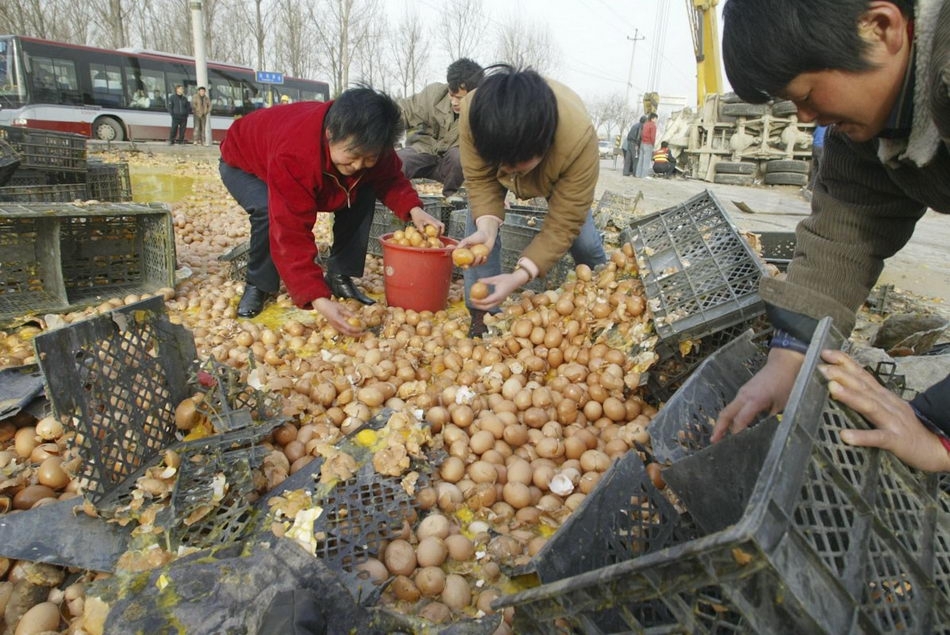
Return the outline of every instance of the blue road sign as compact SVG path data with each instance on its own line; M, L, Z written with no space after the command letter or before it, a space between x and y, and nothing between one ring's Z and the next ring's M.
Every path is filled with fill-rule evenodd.
M283 74L279 72L257 71L256 74L256 79L258 83L277 84L284 84Z

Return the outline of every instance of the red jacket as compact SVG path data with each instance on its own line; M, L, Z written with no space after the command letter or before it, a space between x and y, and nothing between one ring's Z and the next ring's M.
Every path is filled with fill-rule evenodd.
M651 145L655 144L656 135L657 129L655 121L649 120L643 124L641 136L641 144L646 144Z
M392 148L384 151L374 166L348 177L340 174L331 162L323 122L332 102L303 102L258 110L234 121L220 147L222 160L231 166L255 175L267 184L269 200L269 230L271 257L295 305L306 309L314 299L332 296L320 267L314 263L317 250L312 231L318 212L346 213L358 187L368 186L373 188L378 198L402 220L407 221L412 207L423 207L420 198L402 171L400 160Z

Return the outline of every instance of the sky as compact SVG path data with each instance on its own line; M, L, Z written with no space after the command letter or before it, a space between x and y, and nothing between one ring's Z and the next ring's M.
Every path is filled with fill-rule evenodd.
M630 104L637 104L644 91L657 90L662 97L681 98L687 106L694 106L696 99L696 66L687 8L693 0L514 0L481 0L491 25L499 26L514 16L526 23L545 25L560 52L560 64L547 73L571 87L589 103L613 95L629 96ZM412 0L412 4L426 21L449 0ZM442 73L449 61L437 46L432 46L432 64L435 73ZM383 0L397 22L407 0ZM485 66L493 60L476 59ZM664 19L661 5L667 5ZM444 74L433 79L444 81ZM651 86L651 74L656 80Z

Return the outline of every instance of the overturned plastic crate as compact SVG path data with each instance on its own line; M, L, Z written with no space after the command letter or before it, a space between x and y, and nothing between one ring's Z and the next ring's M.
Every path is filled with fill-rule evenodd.
M646 393L649 400L655 403L666 402L708 356L750 330L753 332L753 339L764 347L773 330L764 313L755 318L730 326L696 339L679 341L674 344L661 342L656 345L654 350L658 359L646 374Z
M194 340L184 328L169 322L162 297L157 296L35 337L34 342L54 413L67 428L75 433L74 442L82 459L78 475L84 493L94 504L111 494L139 469L151 463L163 449L176 442L175 409L188 394L188 370L196 358Z
M384 235L405 228L407 223L401 220L388 208L381 202L377 201L371 226L367 253L382 257L382 246L378 238ZM448 224L443 218L444 214L447 210L444 205L441 197L420 196L424 210L434 217Z
M87 190L86 185L79 183L73 184L43 185L11 186L0 187L0 202L38 203L49 202L65 203L86 200Z
M788 266L793 258L797 241L795 232L757 232L762 250L762 254L763 258L767 263L775 265L779 270L783 272L787 271Z
M755 633L949 633L950 621L950 497L939 488L939 477L914 471L883 450L848 446L839 439L842 429L868 426L859 416L829 399L818 369L821 349L839 344L826 319L819 326L782 418L766 417L750 429L709 446L709 438L715 416L762 364L762 356L747 336L709 357L650 425L656 459L673 463L662 474L687 515L694 535L678 526L665 549L551 582L498 600L494 607L515 607L515 632ZM635 496L638 484L615 479L608 485ZM576 549L598 548L592 541L581 541Z
M634 221L622 236L633 245L648 302L654 318L654 328L661 341L674 346L681 341L698 338L730 326L751 320L764 312L764 305L758 294L758 284L765 272L764 265L738 231L713 193L706 191L681 204Z
M65 310L132 294L141 295L174 285L175 251L172 221L169 208L162 204L128 204L100 203L92 205L23 203L0 204L0 266L4 273L0 283L0 320L22 314Z
M0 126L0 138L9 143L21 160L20 167L25 170L37 170L61 175L63 182L75 182L85 173L87 161L86 138L82 135L27 128L8 126Z
M127 202L132 200L132 191L128 162L108 163L97 161L89 161L86 177L86 199L113 202Z
M229 276L233 280L244 281L246 277L249 253L249 241L245 241L232 248L222 255L218 256L217 260L221 262L227 263Z

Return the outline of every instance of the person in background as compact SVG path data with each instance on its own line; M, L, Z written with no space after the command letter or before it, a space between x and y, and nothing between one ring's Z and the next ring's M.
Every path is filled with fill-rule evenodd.
M151 106L151 101L144 90L140 88L136 90L129 105L135 108L147 109Z
M519 70L500 64L462 102L459 121L459 148L471 206L465 237L459 243L459 248L482 243L491 251L487 257L476 257L472 267L464 271L465 300L471 316L470 337L478 337L485 333L484 313L497 308L512 292L551 269L569 249L576 263L594 267L608 260L590 210L599 173L598 136L580 97L569 88L530 69ZM501 272L501 242L497 233L505 217L505 198L508 190L521 200L544 196L549 207L541 230L525 249L513 272ZM493 288L487 298L471 298L471 288L479 280Z
M663 141L658 149L653 152L652 159L652 170L654 174L666 178L672 176L675 172L675 168L676 162L669 148L668 142Z
M184 94L184 90L182 85L175 85L175 92L169 99L167 106L167 110L171 116L171 123L168 144L172 145L176 143L181 144L185 144L185 134L187 126L187 120L192 108L187 98Z
M810 168L810 174L809 183L807 188L809 192L813 191L819 170L822 156L825 136L827 130L827 126L818 124L814 127L812 141L812 162Z
M252 317L260 313L268 299L277 293L282 279L295 306L320 312L335 329L349 336L361 331L346 320L354 316L344 304L331 301L331 296L352 297L352 277L363 276L366 228L372 221L377 195L401 220L413 222L420 230L432 224L441 232L444 224L426 213L416 192L403 174L393 146L402 132L399 106L387 95L366 86L346 90L335 100L324 102L306 101L277 108L259 109L233 122L221 146L220 173L225 186L250 216L251 232L245 290L237 308L239 317ZM325 273L316 262L317 250L312 229L320 212L334 213L332 248Z
M646 116L641 116L638 122L634 123L625 138L624 164L622 173L625 177L635 175L636 169L638 164L642 130L643 126L646 121Z
M759 289L775 332L765 366L739 390L737 396L719 415L712 434L713 442L747 427L760 412L780 413L785 407L818 320L829 315L838 331L847 336L853 330L857 311L880 275L885 259L903 248L927 210L950 213L950 99L950 0L848 0L803 3L780 0L729 0L724 7L723 55L728 78L735 92L745 101L761 103L780 96L797 104L799 120L828 126L811 204L812 213L797 226L795 254L785 279L763 278ZM844 443L887 449L911 466L928 471L950 471L950 375L908 402L878 385L875 379L842 351L825 350L821 369L832 397L864 416L874 429L841 431Z
M646 117L641 133L641 138L639 150L639 154L636 171L636 177L643 178L647 176L651 167L657 129L656 126L657 113L649 113Z
M193 133L193 143L197 145L204 145L207 140L207 124L211 109L211 102L205 87L201 86L197 90L196 94L192 98L191 108L192 108L194 128Z
M292 100L290 96L286 94L282 94L279 100L280 105L281 104L288 104L292 103Z
M398 151L406 178L428 178L436 180L443 184L442 196L450 197L456 194L464 180L458 145L458 123L460 103L467 93L477 87L484 77L484 71L480 65L468 58L462 58L450 63L446 73L446 83L431 83L422 92L400 101L407 132L406 146Z

